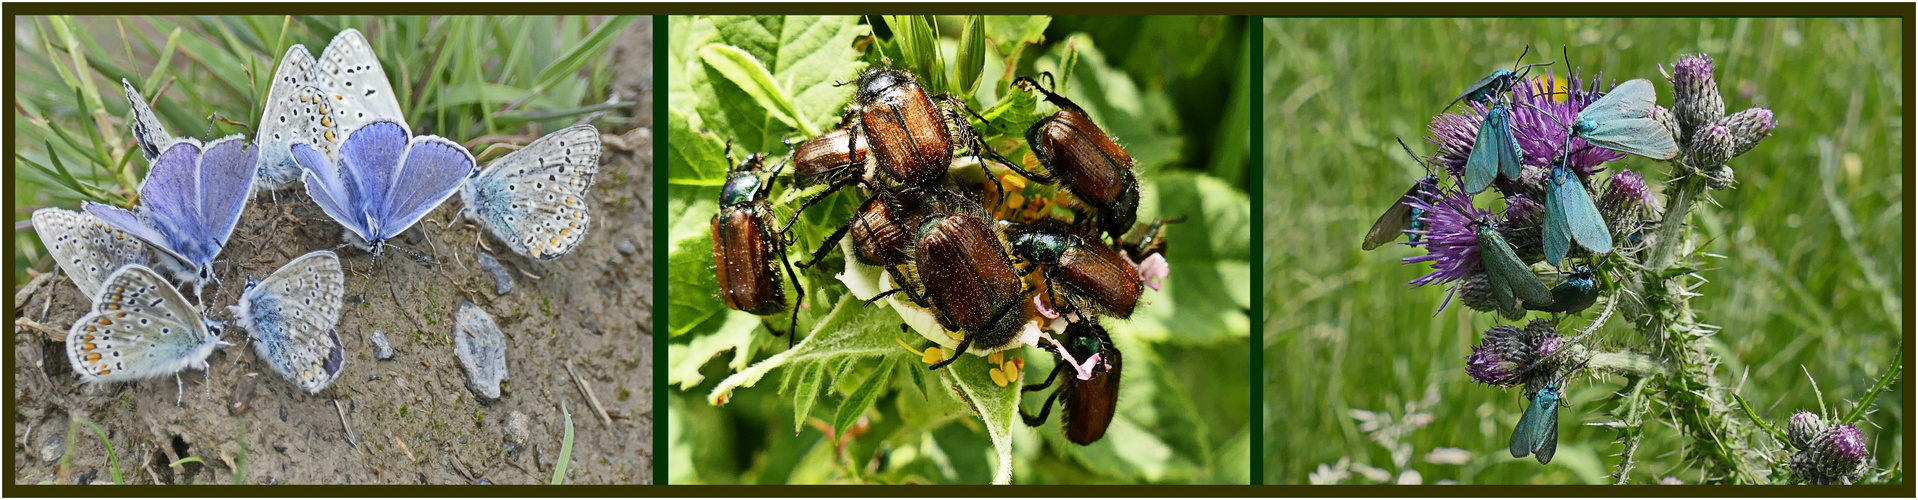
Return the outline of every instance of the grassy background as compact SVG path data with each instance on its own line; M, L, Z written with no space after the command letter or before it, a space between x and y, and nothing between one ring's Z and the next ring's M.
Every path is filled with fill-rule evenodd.
M483 163L503 152L486 155L482 145L502 141L496 136L559 130L583 115L632 105L608 103L611 61L603 50L635 17L481 16L23 16L16 19L14 102L15 151L12 216L16 230L13 246L15 283L26 284L28 267L48 268L29 220L32 210L50 205L77 210L82 199L124 204L134 193L148 166L133 149L129 111L119 81L128 79L154 106L160 122L175 136L209 140L236 133L250 136L279 58L291 44L302 44L317 59L335 33L354 26L366 35L394 88L413 133L442 135L467 145ZM597 121L603 128L627 119L607 114Z
M1888 366L1892 352L1902 349L1902 128L1901 33L1896 19L1630 19L1274 19L1264 21L1264 219L1265 481L1269 484L1303 483L1314 470L1345 458L1398 475L1402 470L1350 412L1378 411L1403 424L1409 404L1431 418L1425 426L1394 424L1412 447L1404 463L1427 483L1600 483L1616 464L1613 432L1581 424L1606 420L1599 412L1618 383L1587 378L1574 383L1561 418L1559 454L1549 467L1509 456L1504 447L1523 408L1522 395L1473 385L1463 372L1463 358L1494 318L1454 305L1436 316L1442 289L1407 290L1403 283L1429 270L1396 262L1420 251L1396 245L1362 253L1359 240L1375 218L1423 172L1394 143L1395 136L1428 154L1426 125L1451 97L1496 67L1508 67L1527 43L1535 50L1527 62L1560 60L1559 46L1568 44L1575 66L1616 79L1647 78L1657 83L1661 106L1673 99L1657 68L1691 52L1712 55L1728 113L1756 105L1773 109L1780 124L1759 147L1733 161L1738 186L1712 194L1720 206L1703 206L1691 218L1711 254L1697 307L1703 321L1725 327L1711 347L1723 362L1716 375L1770 419L1780 422L1795 411L1820 408L1812 380L1834 413L1847 409ZM1671 475L1689 484L1700 480L1698 470L1681 461L1688 444L1661 424L1651 424L1630 481L1645 484ZM1878 467L1892 467L1901 455L1904 385L1894 384L1862 427ZM1668 176L1665 166L1634 157L1609 165L1642 173L1656 185ZM1639 346L1641 337L1615 319L1599 341L1615 347ZM1437 447L1463 449L1471 456L1461 465L1439 465L1425 459ZM1371 482L1358 473L1348 482Z

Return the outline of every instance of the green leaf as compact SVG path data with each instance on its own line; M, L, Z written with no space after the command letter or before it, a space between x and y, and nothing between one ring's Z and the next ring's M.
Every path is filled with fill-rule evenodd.
M564 400L561 400L561 405L564 422L563 437L557 460L550 483L552 485L563 485L568 467L574 436L574 426Z
M803 373L794 394L794 429L795 435L802 430L819 391L820 380L823 374L824 368L823 363L811 363L802 369Z
M929 92L934 94L949 93L953 90L946 75L945 60L940 52L936 31L932 24L932 16L887 16L888 25L893 28L893 41L898 47L903 58L903 66L918 78L918 82Z
M843 297L828 315L817 323L806 338L793 347L760 361L722 381L708 396L708 402L720 404L727 400L734 389L751 386L772 370L791 363L836 360L887 355L901 351L893 334L898 317L887 308L866 306L861 302L848 295Z
M965 96L974 95L983 75L985 60L986 41L983 16L968 16L961 32L955 64L955 75L958 81L959 94Z
M1245 194L1210 176L1180 172L1161 175L1143 186L1139 220L1144 223L1154 218L1188 217L1186 222L1166 226L1166 241L1174 242L1165 254L1171 272L1160 291L1146 290L1142 305L1125 325L1135 329L1140 338L1156 341L1202 344L1249 336L1251 291L1249 235L1242 231L1220 231L1215 228L1250 227L1250 203Z
M985 35L994 42L999 52L1009 57L1021 50L1023 45L1035 44L1044 40L1043 35L1051 20L1051 16L985 16Z
M801 127L771 118L766 109L736 84L699 60L698 49L710 44L731 45L752 54L771 74L774 81L789 94L796 119L819 131L835 121L854 89L842 83L852 82L865 66L854 49L854 39L870 34L870 28L851 16L724 16L693 20L691 30L684 58L694 62L686 67L685 90L696 111L690 122L737 141L739 147L752 151L767 151L779 146L780 138ZM673 107L685 105L675 94Z
M668 383L679 384L682 390L690 389L705 381L700 372L701 367L711 359L727 351L733 351L734 355L728 366L735 371L752 359L754 334L762 324L758 316L738 311L728 311L721 321L708 321L700 325L715 323L713 331L694 336L690 342L669 344L669 360Z
M741 89L763 108L769 111L771 116L788 125L798 127L809 136L818 134L818 130L810 124L801 121L790 97L777 84L768 70L752 55L734 46L714 44L703 47L700 51L701 58L708 66L721 74Z
M894 357L884 357L880 366L855 392L844 400L835 412L834 423L834 436L843 438L844 434L873 403L889 384L893 366L896 361Z
M1009 484L1012 478L1012 426L1018 414L1021 393L1019 383L1010 383L1001 388L992 381L990 376L991 364L982 356L962 354L960 359L943 368L944 380L961 395L963 400L984 423L995 450L997 463L992 484Z
M599 26L541 71L535 79L535 83L528 93L529 97L537 94L568 78L575 78L575 73L588 62L603 56L605 49L637 16L614 16Z

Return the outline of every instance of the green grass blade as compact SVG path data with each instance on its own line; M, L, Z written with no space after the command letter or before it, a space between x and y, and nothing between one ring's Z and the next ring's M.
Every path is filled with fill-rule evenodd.
M575 73L589 61L601 57L606 46L628 25L635 20L637 16L615 16L596 28L541 72L535 80L532 93L536 94L557 83L562 79Z
M125 484L122 475L116 454L112 445L105 434L99 426L83 417L76 416L73 417L75 421L85 425L93 431L103 446L109 458L110 463L109 472L115 484Z
M562 485L568 468L574 435L574 427L569 412L563 400L561 404L564 421L564 428L563 437L559 454L550 483L554 485Z

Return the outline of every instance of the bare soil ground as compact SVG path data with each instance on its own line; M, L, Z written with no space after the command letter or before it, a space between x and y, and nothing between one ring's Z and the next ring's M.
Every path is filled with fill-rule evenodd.
M477 228L452 222L461 205L456 195L396 243L430 256L434 264L390 250L375 266L371 255L348 248L338 250L348 271L346 309L337 328L348 355L340 378L318 395L308 395L275 373L255 353L225 307L236 302L247 276L263 277L298 255L339 245L342 230L300 191L252 200L215 268L222 285L208 288L204 313L230 324L223 337L236 344L212 355L210 372L184 372L184 402L177 405L174 379L94 386L80 382L63 356L65 329L91 305L63 276L38 278L16 292L12 369L15 484L111 482L112 459L128 484L511 484L544 483L553 477L568 411L574 430L566 484L652 483L653 315L651 21L643 18L608 51L615 60L615 92L640 104L619 114L633 121L615 130L603 129L602 167L590 195L594 217L588 237L571 253L554 261L536 261L515 254ZM453 355L453 313L463 299L482 306L506 333L509 376L500 399L484 403L466 388L466 376ZM475 258L487 248L513 274L515 285L502 296ZM398 353L392 360L377 360L370 337L378 328ZM96 423L112 447L111 459L98 435L73 417Z

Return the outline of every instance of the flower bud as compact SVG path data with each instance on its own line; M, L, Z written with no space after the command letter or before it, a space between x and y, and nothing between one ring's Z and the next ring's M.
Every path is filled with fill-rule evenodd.
M1718 121L1725 115L1725 108L1713 74L1714 68L1711 59L1703 54L1682 58L1675 64L1671 82L1674 86L1675 98L1673 110L1683 130L1694 132Z
M1793 447L1801 450L1808 447L1813 438L1826 427L1824 419L1815 413L1801 410L1790 417L1787 434Z
M1735 184L1735 178L1733 170L1730 166L1721 166L1704 172L1707 183L1707 187L1713 190L1722 190L1729 189Z
M1857 428L1851 425L1834 425L1823 428L1810 438L1804 447L1794 454L1788 463L1789 470L1800 480L1809 484L1850 484L1863 477L1867 469L1867 452L1862 434Z
M1731 156L1735 157L1743 154L1753 148L1760 141L1770 135L1770 131L1777 125L1772 112L1765 108L1750 108L1728 116L1725 120L1725 126L1729 131L1733 141Z
M1481 343L1473 348L1473 353L1467 356L1467 373L1475 382L1506 387L1512 386L1520 382L1519 373L1531 363L1531 354L1535 348L1526 344L1524 331L1517 327L1508 325L1499 325L1484 332Z
M1611 175L1605 189L1597 201L1597 207L1610 226L1614 228L1632 227L1637 225L1644 211L1657 202L1654 195L1646 185L1642 176L1630 170L1621 170Z
M1497 310L1491 294L1488 275L1483 269L1477 269L1459 282L1457 292L1461 303L1467 307L1477 311L1489 312Z
M1721 124L1711 124L1695 132L1685 159L1689 163L1697 170L1707 172L1724 165L1731 156L1734 141L1728 128Z

